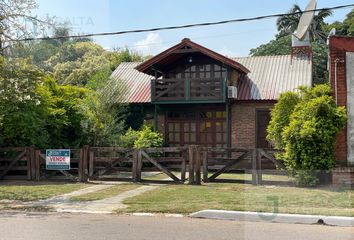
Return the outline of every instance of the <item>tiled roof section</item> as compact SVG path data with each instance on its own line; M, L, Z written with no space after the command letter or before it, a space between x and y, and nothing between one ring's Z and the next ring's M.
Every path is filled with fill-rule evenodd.
M142 63L140 62L127 62L125 63L121 63L117 68L111 75L112 83L109 87L116 87L118 83L118 87L122 89L120 96L117 97L117 102L124 103L151 103L151 92L150 87L151 81L153 77L135 70L135 67Z
M243 79L238 83L238 100L277 100L280 94L289 91L295 91L300 86L312 86L312 63L306 58L295 58L291 61L291 55L284 55L282 56L268 56L254 57L232 58L252 71Z
M273 56L251 57L234 58L234 60L248 68L251 72L243 79L238 84L238 100L277 100L280 94L287 91L294 91L300 86L311 86L312 82L312 63L306 58L302 59L298 58L291 61L291 55L285 55L283 56ZM117 84L122 87L124 93L117 97L117 102L132 103L151 103L151 95L150 84L153 77L149 75L142 73L135 69L142 62L133 62L131 63L123 63L118 66L111 76L113 82L106 87L112 88Z

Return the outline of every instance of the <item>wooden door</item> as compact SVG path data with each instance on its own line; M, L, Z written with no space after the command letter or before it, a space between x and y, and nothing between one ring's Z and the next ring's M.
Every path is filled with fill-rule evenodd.
M256 113L256 147L259 148L269 148L271 147L269 143L266 139L267 133L267 128L270 121L270 111L268 110L257 110Z

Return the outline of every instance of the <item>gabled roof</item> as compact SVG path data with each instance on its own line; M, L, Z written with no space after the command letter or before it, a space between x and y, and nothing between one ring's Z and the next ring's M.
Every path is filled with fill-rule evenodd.
M234 59L252 71L240 81L238 85L238 98L235 100L277 100L281 93L289 91L296 91L299 86L312 86L312 63L306 58L296 58L291 61L291 55L283 56L244 57ZM132 63L121 63L111 76L113 82L123 83L126 87L126 94L116 100L120 102L141 104L144 103L151 103L151 96L150 87L152 76L137 71L136 67L141 65L141 62L136 62ZM110 85L112 88L115 84Z
M194 42L187 38L185 38L178 44L166 50L146 61L137 66L136 69L141 72L145 73L149 73L150 68L157 64L162 63L169 59L175 59L176 55L181 53L190 51L194 51L199 52L209 57L225 64L246 74L250 72L248 69L238 62L220 54L202 46Z

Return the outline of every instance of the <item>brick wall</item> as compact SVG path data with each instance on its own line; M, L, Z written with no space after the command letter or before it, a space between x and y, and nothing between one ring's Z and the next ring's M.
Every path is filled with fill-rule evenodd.
M349 185L354 187L354 168L337 168L333 170L332 175L332 183L335 185Z
M256 148L256 109L269 109L273 107L274 103L264 101L266 102L237 102L231 105L231 111L231 142L233 147L248 148Z
M347 95L346 72L346 52L350 51L354 51L354 38L346 37L341 37L335 36L330 38L329 48L330 50L329 67L330 65L330 83L333 90L333 96L336 97L336 93L337 92L337 101L339 106L347 106ZM347 165L347 130L345 127L340 133L338 137L335 150L335 154L338 165ZM337 91L335 89L335 80L336 74L337 76ZM337 61L337 74L335 72L336 63Z

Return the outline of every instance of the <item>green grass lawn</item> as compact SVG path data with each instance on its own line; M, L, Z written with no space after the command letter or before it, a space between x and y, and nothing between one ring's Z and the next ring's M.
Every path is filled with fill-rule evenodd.
M150 176L146 177L142 177L143 180L156 181L168 181L168 180L172 181L173 180L169 178L169 176L164 173L157 173L157 174ZM173 174L179 178L181 177L181 173L179 172L172 172Z
M32 201L44 199L78 190L90 186L86 184L60 183L38 183L34 184L22 183L24 184L18 183L20 184L8 184L0 186L0 200L9 200L24 201L24 202L28 201Z
M134 184L118 184L120 185L115 185L111 187L95 192L90 193L78 196L72 197L71 196L70 200L75 201L90 201L101 200L101 199L113 197L127 191L140 187L142 185Z
M216 178L219 179L230 179L241 180L252 181L252 174L241 174L243 173L237 174L231 174L225 173L227 174L222 174ZM283 182L292 181L294 180L290 177L285 175L278 175L262 174L262 179L265 181L278 181ZM209 178L212 174L213 173L209 173Z
M354 190L337 190L329 187L317 189L297 188L293 187L255 186L243 184L227 183L209 183L202 186L178 185L174 185L164 186L136 197L130 198L123 202L128 205L128 209L118 210L120 212L145 212L168 213L179 213L186 214L205 209L234 210L245 211L273 212L307 214L335 215L346 216L354 216Z

